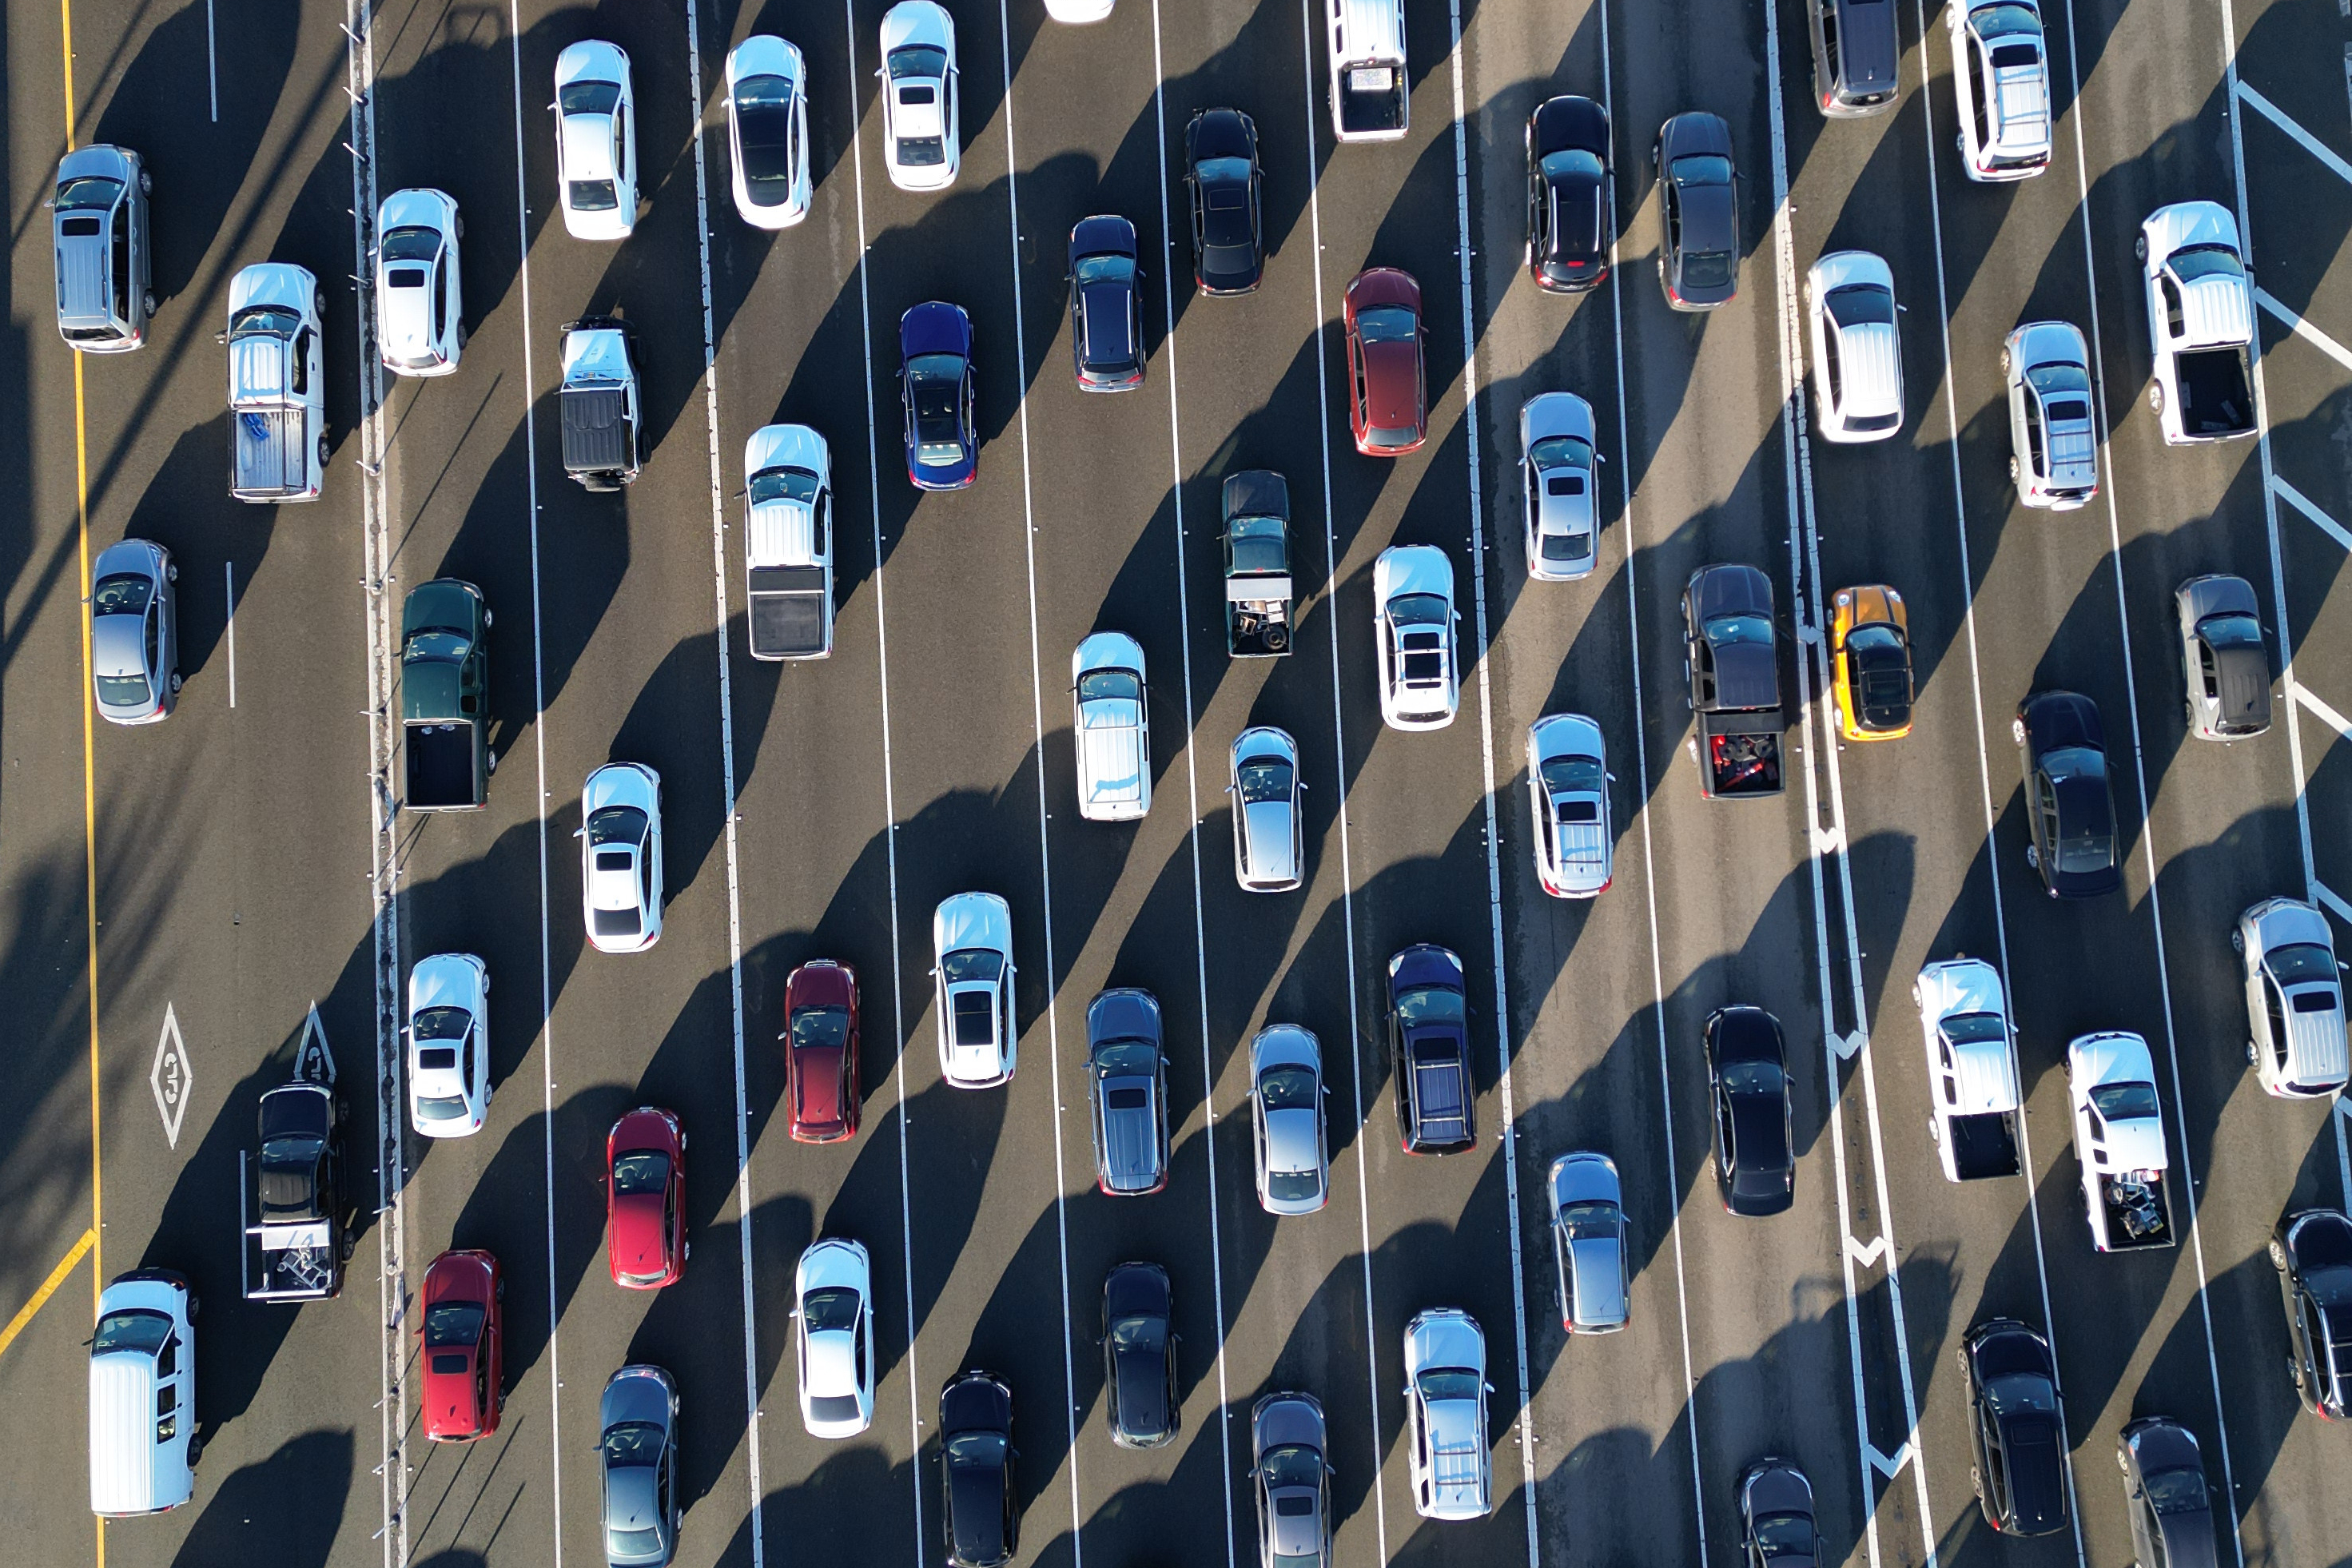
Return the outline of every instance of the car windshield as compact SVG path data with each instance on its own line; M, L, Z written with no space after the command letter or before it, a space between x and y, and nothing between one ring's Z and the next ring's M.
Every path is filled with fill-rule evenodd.
M1238 795L1244 805L1289 800L1294 773L1288 762L1273 758L1259 758L1243 763L1237 770Z
M388 231L379 242L379 258L383 262L430 262L437 255L440 247L440 237L434 229L420 226L406 226Z
M137 613L144 610L153 590L148 577L135 574L113 574L98 581L93 587L90 598L90 608L93 617L106 615Z
M1431 985L1408 990L1398 997L1396 1006L1399 1022L1407 1026L1428 1024L1463 1024L1465 1018L1465 1002L1462 992L1446 987Z
M1357 321L1359 333L1363 343L1412 342L1416 340L1417 325L1414 313L1406 307L1383 305L1368 308L1359 311Z
M467 1301L446 1301L434 1304L426 1310L424 1327L424 1342L426 1349L446 1348L469 1349L478 1342L487 1313L485 1307L478 1303Z
M1793 1512L1766 1516L1755 1522L1753 1533L1759 1555L1768 1561L1785 1556L1811 1558L1816 1551L1813 1523L1810 1517Z
M1129 281L1135 277L1135 264L1132 258L1120 254L1095 254L1080 257L1075 265L1072 281L1079 289L1093 284Z
M93 210L110 210L124 189L121 182L106 176L81 176L62 181L56 192L53 205L58 211Z
M802 1301L803 1326L808 1332L849 1331L855 1329L859 1316L860 1300L857 1290L845 1287L829 1287L810 1291Z
M1291 1065L1270 1068L1259 1079L1258 1090L1262 1106L1267 1111L1313 1108L1317 1101L1316 1076L1305 1067Z
M437 1005L425 1008L417 1013L412 1021L412 1038L417 1042L463 1039L470 1027L471 1016L465 1008L453 1005Z
M1142 683L1133 671L1123 669L1097 669L1087 672L1080 678L1078 695L1081 700L1139 700L1143 693Z
M1735 1094L1748 1095L1777 1095L1783 1092L1786 1080L1784 1071L1777 1062L1747 1060L1727 1063L1720 1069L1720 1081L1726 1089Z
M621 1153L613 1160L613 1193L617 1196L659 1194L666 1191L671 1162L667 1152L656 1150L637 1150Z
M2330 949L2315 943L2296 943L2273 950L2267 956L2266 964L2274 978L2283 984L2334 980L2337 973Z
M1588 469L1592 466L1593 452L1590 444L1579 437L1563 436L1539 439L1528 451L1528 460L1539 470L1567 468Z
M1451 616L1450 605L1445 597L1433 594L1409 594L1391 600L1388 606L1389 616L1397 626L1443 626L1449 622Z
M941 978L950 983L996 980L1003 972L1003 958L994 951L981 949L961 949L949 952L940 959L940 969Z
M1549 794L1597 793L1602 788L1604 771L1599 759L1588 756L1575 755L1548 759L1541 764L1540 780Z
M2087 394L2090 389L2087 374L2083 367L2072 363L2048 363L2033 366L2024 377L2030 385L2046 396L2051 394ZM2088 416L2085 408L2079 416Z
M1195 167L1196 177L1204 184L1237 184L1247 180L1252 169L1248 159L1238 156L1225 156L1203 159Z
M1727 186L1732 183L1733 168L1728 157L1710 154L1696 154L1675 158L1671 163L1671 172L1675 184L1685 188L1702 186Z
M403 649L403 664L417 664L457 661L464 657L469 647L467 639L457 632L446 630L432 630L415 633L409 637Z
M2143 1485L2149 1503L2159 1515L2205 1512L2210 1509L2208 1485L2201 1468L2179 1468L2145 1476Z
M602 1449L607 1468L618 1468L652 1466L658 1461L664 1444L662 1428L649 1423L631 1422L619 1424L607 1429L603 1436Z
M898 80L911 79L935 80L944 79L949 65L945 51L935 47L914 45L894 50L887 58L887 69L891 79Z
M789 185L794 175L791 159L793 86L788 78L762 74L738 81L732 93L743 175L747 184L754 187Z
M2168 263L2169 269L2184 283L2212 276L2242 278L2245 275L2242 264L2233 248L2219 244L2207 244L2189 247L2173 253Z
M1576 177L1597 183L1602 178L1604 171L1600 158L1590 151L1570 149L1547 153L1540 161L1540 171L1549 181L1557 181Z
M1860 627L1850 633L1846 640L1847 648L1856 653L1885 652L1900 653L1904 647L1903 636L1891 626L1877 624Z
M1265 1176L1266 1195L1276 1202L1297 1202L1315 1198L1320 1191L1320 1177L1317 1173L1310 1171L1301 1173L1270 1172Z
M1164 1320L1147 1316L1132 1316L1113 1321L1107 1339L1113 1349L1154 1352L1164 1352L1167 1341L1167 1324Z
M2152 1119L2159 1115L2156 1089L2151 1083L2135 1082L2100 1085L2091 1089L2088 1096L2091 1106L2100 1116L2110 1121Z
M1416 1385L1423 1400L1432 1403L1452 1400L1474 1399L1478 1395L1482 1380L1479 1373L1474 1370L1459 1368L1439 1368L1423 1371L1416 1380Z
M1616 1205L1605 1200L1580 1200L1569 1203L1560 1209L1558 1223L1569 1241L1615 1238L1620 1233L1620 1213Z
M925 461L944 462L955 460L961 454L961 393L966 361L957 353L938 353L919 354L908 361L907 371L914 405L916 433L920 456Z
M1970 1013L1953 1016L1943 1020L1941 1028L1946 1039L1956 1045L2001 1042L2004 1037L2004 1027L2000 1016L1991 1013Z
M1261 1474L1266 1489L1274 1490L1302 1488L1318 1489L1322 1484L1324 1461L1320 1452L1313 1447L1298 1444L1287 1444L1268 1450L1260 1460Z
M2257 647L2263 644L2263 632L2258 621L2251 615L2231 613L2209 616L2197 624L2197 634L2210 647L2216 649Z
M814 503L820 489L819 478L810 471L791 468L770 468L752 475L748 482L748 500L754 505L772 501Z
M1091 1056L1092 1069L1097 1080L1151 1075L1158 1065L1159 1052L1150 1042L1139 1039L1125 1039L1108 1042L1096 1047Z
M616 82L590 79L576 79L559 88L558 105L562 113L610 114L617 108L620 98L620 88Z
M794 1012L790 1027L791 1044L795 1049L838 1048L847 1044L849 1015L844 1006L804 1006Z
M231 337L263 334L289 338L300 328L300 318L294 310L279 306L263 304L251 306L236 312L230 320Z
M89 1349L93 1357L117 1352L134 1352L152 1355L160 1352L172 1331L172 1320L163 1313L143 1310L127 1310L108 1313L99 1321Z
M2105 760L2103 752L2087 747L2074 746L2059 748L2044 754L2042 766L2054 783L2078 778L2103 782L2106 774Z
M1736 614L1717 616L1705 623L1705 636L1710 644L1718 647L1742 645L1770 646L1774 639L1769 618L1759 614Z
M1875 284L1851 284L1831 289L1826 296L1826 307L1832 321L1842 329L1863 324L1894 324L1895 319L1895 301L1890 291Z
M1993 1377L1985 1384L1984 1394L1996 1415L2005 1415L2032 1413L2054 1414L2057 1408L2053 1389L2049 1379L2037 1373L2025 1372Z
M1233 569L1237 572L1286 572L1288 568L1286 526L1281 520L1271 517L1234 518L1227 530Z
M591 846L623 845L634 847L643 842L648 826L648 819L646 812L632 806L606 806L596 811L588 818L587 839Z
M1003 1466L1007 1453L1007 1442L1004 1435L987 1431L963 1431L948 1435L943 1444L947 1464L956 1468L992 1468Z

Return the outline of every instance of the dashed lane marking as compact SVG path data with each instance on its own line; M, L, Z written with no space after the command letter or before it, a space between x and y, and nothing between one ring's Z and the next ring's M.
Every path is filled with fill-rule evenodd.
M2295 683L2288 689L2294 700L2336 731L2339 736L2352 740L2352 722L2301 683Z
M37 1315L84 1257L94 1250L98 1239L95 1227L85 1230L75 1244L58 1262L29 1300L0 1331L0 1354L4 1354L22 1331Z
M2352 533L2336 522L2287 481L2273 475L2270 482L2270 489L2274 495L2284 500L2326 532L2347 552L2352 552Z
M2348 184L2352 184L2352 165L2323 143L2260 93L2241 81L2236 86L2236 97L2281 129L2331 171ZM2347 48L2347 79L2352 81L2352 48Z
M2352 352L2314 326L2303 317L2258 287L2254 291L2257 303L2289 328L2294 334L2311 343L2347 370L2352 370Z

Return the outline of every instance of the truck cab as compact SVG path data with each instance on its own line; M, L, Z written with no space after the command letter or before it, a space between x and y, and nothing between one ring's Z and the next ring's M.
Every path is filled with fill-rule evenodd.
M1410 83L1408 77L1403 0L1328 0L1330 101L1335 138L1341 142L1402 140L1408 132Z
M1780 795L1785 787L1780 745L1785 724L1779 692L1780 654L1770 582L1759 569L1737 563L1702 567L1688 582L1684 601L1688 700L1698 724L1693 744L1705 798L1762 798Z
M1228 476L1221 489L1226 642L1231 658L1278 657L1291 651L1294 612L1287 487L1284 476L1268 470L1247 470Z
M805 425L772 425L755 431L746 445L745 529L747 627L751 655L760 660L808 660L827 658L834 647L834 538L829 451L822 437Z
M261 263L240 269L231 285L227 327L218 339L227 347L231 495L241 501L266 503L314 500L320 492L329 446L324 428L324 389L320 360L322 293L310 270L291 263Z
M639 445L642 399L632 352L632 330L619 320L584 317L562 328L562 378L558 391L563 464L567 476L592 491L609 494L634 481L642 467Z
M2149 399L2167 445L2216 442L2253 435L2257 423L2249 358L2254 336L2252 287L2234 217L2216 202L2196 201L2160 207L2145 221L2135 247L2143 269L2154 361Z
M1923 967L1914 984L1913 1001L1919 1007L1930 1089L1929 1131L1948 1181L1958 1182L2016 1175L2021 1171L2017 1127L2022 1101L2013 1028L2008 1017L2001 976L1990 963L1963 955Z
M330 1299L339 1293L352 1245L343 1192L342 1108L328 1084L300 1079L263 1094L258 1110L258 1155L249 1159L240 1153L243 1292L249 1300L297 1300Z
M2074 1143L2078 1161L2092 1240L2098 1252L2170 1247L2175 1241L2166 1183L2168 1162L2167 1136L2154 1079L2152 1058L2145 1040L2135 1033L2111 1031L2079 1037L2067 1047L2068 1079Z
M441 578L411 590L403 605L400 690L404 763L403 805L421 812L483 807L495 759L489 749L486 635L493 618L478 586L457 578Z

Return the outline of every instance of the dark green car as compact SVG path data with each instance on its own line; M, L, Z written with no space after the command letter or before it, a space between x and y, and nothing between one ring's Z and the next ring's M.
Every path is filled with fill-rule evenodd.
M1293 607L1287 486L1282 475L1267 470L1247 470L1228 476L1222 488L1225 624L1229 655L1239 658L1286 655L1292 643Z
M493 618L478 586L461 580L442 577L410 591L403 606L400 684L405 806L419 811L477 809L486 805L488 782L496 762L489 751L486 635Z

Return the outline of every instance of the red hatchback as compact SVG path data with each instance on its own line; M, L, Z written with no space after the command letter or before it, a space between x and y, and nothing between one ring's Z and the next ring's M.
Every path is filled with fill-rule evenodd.
M785 1054L790 1137L800 1142L821 1143L849 1139L858 1131L861 1102L857 986L854 970L835 961L819 959L802 964L791 973L785 985L783 1040Z
M503 1277L496 1257L482 1250L450 1250L434 1259L424 1277L419 1332L423 1344L422 1405L425 1436L434 1441L466 1442L495 1433L503 1407Z
M1358 274L1346 290L1344 310L1349 378L1350 423L1357 451L1366 456L1398 457L1419 449L1426 437L1420 290L1412 276L1398 268L1373 268Z
M690 1249L685 1238L683 1160L688 1141L676 1114L667 1110L643 1106L623 1115L608 1135L608 1261L614 1281L624 1288L652 1289L678 1281Z

